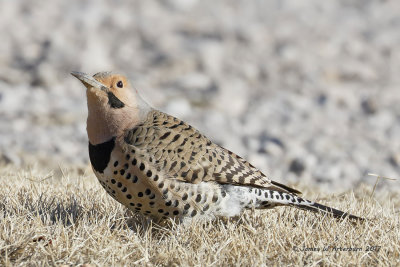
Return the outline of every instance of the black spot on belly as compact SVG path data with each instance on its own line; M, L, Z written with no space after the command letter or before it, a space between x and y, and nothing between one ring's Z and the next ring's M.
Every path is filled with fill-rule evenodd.
M142 162L139 168L142 172L145 168L145 166Z
M201 200L201 194L198 194L195 200L196 202L200 202Z
M89 157L92 165L95 170L100 173L103 173L105 168L106 168L110 160L111 153L115 145L115 137L112 138L112 139L106 142L100 144L94 145L92 145L89 141Z
M111 107L116 109L121 108L123 108L125 105L122 101L117 98L112 92L108 92L108 103Z
M213 204L214 203L218 201L218 196L216 195L214 195L212 199Z

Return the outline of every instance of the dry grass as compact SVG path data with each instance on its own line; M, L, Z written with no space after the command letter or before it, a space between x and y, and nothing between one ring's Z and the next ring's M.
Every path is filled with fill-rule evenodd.
M89 170L85 173L70 169L59 176L40 173L36 170L30 171L17 170L11 167L0 168L0 265L10 266L19 265L72 265L89 264L102 266L117 265L153 265L218 266L234 265L249 266L272 265L400 265L400 236L399 217L400 197L382 192L375 193L375 198L369 198L371 188L358 188L354 194L350 192L336 197L320 199L323 203L373 219L363 224L353 224L348 221L339 221L292 208L280 208L264 211L248 211L236 220L225 221L221 220L204 223L194 223L190 225L172 225L165 227L157 226L139 216L132 214L108 196ZM306 190L305 195L312 199L316 197L315 193ZM361 248L356 251L338 251L339 248ZM303 251L309 249L323 249L327 247L327 251ZM376 251L366 251L371 245Z

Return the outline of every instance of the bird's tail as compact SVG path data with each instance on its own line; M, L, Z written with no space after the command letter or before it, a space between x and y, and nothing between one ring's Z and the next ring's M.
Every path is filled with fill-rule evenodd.
M329 207L315 202L311 203L313 204L306 204L292 205L302 209L315 212L322 212L331 215L336 218L341 219L348 217L348 218L354 220L363 221L366 219L347 213L340 210Z
M282 192L271 190L263 190L265 194L261 194L263 199L258 198L258 208L268 208L277 205L288 205L296 207L305 210L315 212L322 212L332 216L339 219L343 219L347 217L353 220L363 221L366 219L341 211L333 208L311 201L304 199L296 195L290 193Z

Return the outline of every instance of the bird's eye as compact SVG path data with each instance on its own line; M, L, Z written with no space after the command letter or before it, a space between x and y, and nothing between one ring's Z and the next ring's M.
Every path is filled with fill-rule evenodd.
M117 83L117 87L122 88L123 88L123 82L122 81L118 81Z

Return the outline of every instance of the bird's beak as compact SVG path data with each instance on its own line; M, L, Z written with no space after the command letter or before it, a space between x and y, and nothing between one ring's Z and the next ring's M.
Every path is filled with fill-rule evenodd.
M92 77L87 74L80 72L71 72L71 76L72 75L82 82L87 88L93 87L104 91L108 93L109 89L101 83L96 80Z

